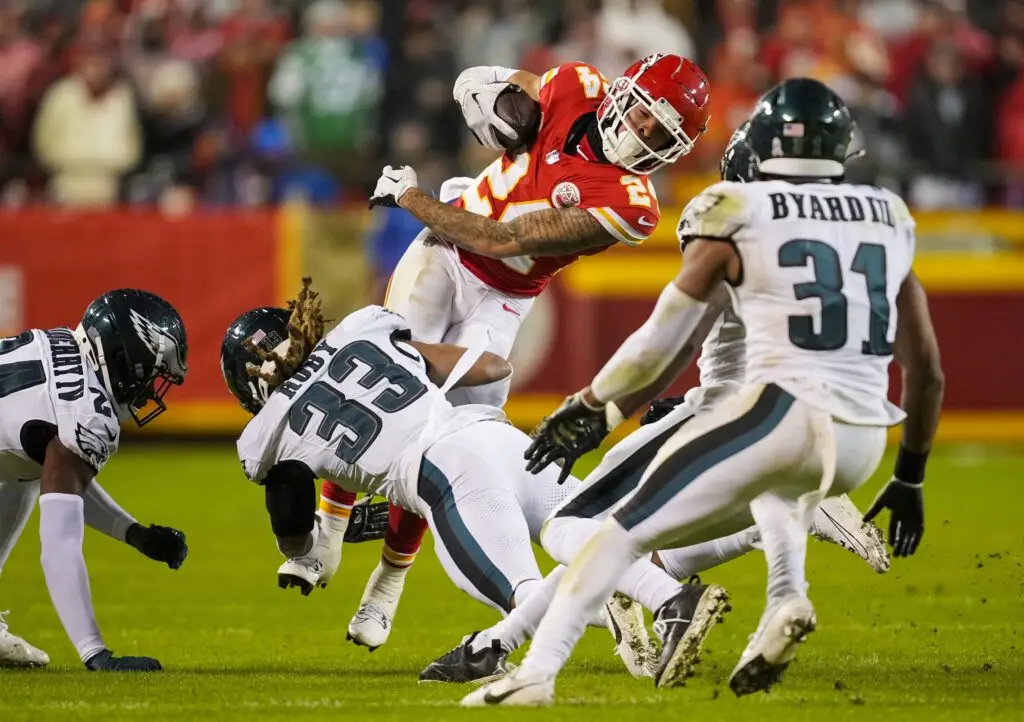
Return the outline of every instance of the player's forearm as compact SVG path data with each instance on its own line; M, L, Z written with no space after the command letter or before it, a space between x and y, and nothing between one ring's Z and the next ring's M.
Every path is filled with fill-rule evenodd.
M398 203L429 227L433 232L459 247L490 258L562 256L575 254L594 248L610 245L615 242L598 220L581 208L547 209L524 214L507 223L499 222L441 202L414 188L404 193Z
M680 291L673 281L665 287L647 321L625 341L595 377L590 389L596 399L603 402L630 396L657 382L665 370L681 351L704 317L708 305Z
M501 258L524 255L516 242L514 231L511 226L439 201L420 190L413 188L404 193L399 201L399 205L425 224L437 235L460 248L488 257Z
M45 493L40 498L40 521L41 563L50 597L67 634L76 648L83 662L105 648L97 626L91 600L89 581L82 548L84 536L84 502L75 494Z
M929 365L921 367L907 367L903 369L902 380L903 389L901 401L901 406L907 414L903 427L902 446L911 452L926 453L930 451L938 427L944 390L944 376L939 365Z
M89 486L83 496L84 504L84 517L86 525L114 539L124 542L128 528L137 521L114 501L114 499L94 480Z
M624 416L628 417L639 410L645 408L664 393L667 389L694 360L700 348L728 301L728 294L724 287L720 287L720 292L711 299L699 324L671 361L656 379L642 388L624 396L614 399L614 403Z

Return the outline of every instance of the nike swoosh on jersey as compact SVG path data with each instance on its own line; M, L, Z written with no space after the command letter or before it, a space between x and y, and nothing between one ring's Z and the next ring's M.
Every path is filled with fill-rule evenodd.
M646 216L641 216L638 220L638 224L648 227L655 227L657 222L651 222L646 219Z
M512 314L518 317L521 317L521 314L516 310L512 308L503 302L501 306L503 310Z

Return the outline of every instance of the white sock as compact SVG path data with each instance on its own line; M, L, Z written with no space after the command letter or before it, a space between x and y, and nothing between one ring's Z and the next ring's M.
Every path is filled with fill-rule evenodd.
M372 573L367 583L360 604L370 601L377 601L382 600L389 603L397 603L403 591L405 579L410 567L395 567L381 560Z
M659 550L657 554L665 571L674 579L682 580L739 557L756 548L760 541L760 536L756 525L735 534L706 542L675 549Z
M677 579L652 563L649 558L639 560L620 577L615 589L633 599L654 613L666 602L680 591ZM548 521L543 529L541 541L546 551L561 564L570 564L589 541L602 527L602 522L594 519L570 517L556 517ZM590 626L605 627L599 615L589 622Z
M652 612L656 612L667 602L679 593L681 588L678 581L652 562L648 556L638 560L621 576L616 586L616 590L628 596Z
M7 482L0 484L0 571L1 571L30 517L37 498L39 494L39 482Z
M492 640L497 639L507 652L512 652L524 644L534 633L554 597L559 583L566 570L565 566L558 566L541 581L533 586L528 596L520 603L517 594L517 606L501 621L488 629L478 633L471 646L471 651L476 652L489 646Z
M39 499L40 517L41 562L50 597L67 634L84 662L95 653L105 648L96 622L91 600L90 585L82 549L84 534L84 503L81 497L71 494L46 493Z
M87 489L83 497L85 523L92 528L119 541L124 541L127 530L136 520L118 505L112 497L94 480Z
M614 591L615 583L637 559L643 555L644 550L636 546L630 534L613 519L609 519L584 547L565 573L552 602L537 630L529 651L520 669L523 678L540 679L553 679L564 665L587 626L587 622L597 613Z
M805 576L805 567L807 536L798 501L781 498L772 494L763 494L750 503L750 508L759 529L768 568L768 604L791 595L805 596L808 588Z

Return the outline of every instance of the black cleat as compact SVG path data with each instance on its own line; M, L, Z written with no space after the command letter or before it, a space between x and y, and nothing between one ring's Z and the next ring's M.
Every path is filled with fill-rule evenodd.
M703 643L716 623L724 622L724 613L731 611L726 590L719 585L703 585L698 578L691 578L690 583L684 585L679 593L660 608L655 615L654 630L662 642L662 650L655 676L656 687L663 688L684 686L686 679L693 675Z
M501 678L513 668L506 662L508 654L502 647L499 640L493 640L490 646L473 653L470 646L479 632L475 632L462 640L461 644L430 664L420 673L419 682L476 683L485 683Z
M309 596L315 586L306 580L300 577L288 574L278 574L278 586L282 589L287 589L293 587L298 587L303 596Z

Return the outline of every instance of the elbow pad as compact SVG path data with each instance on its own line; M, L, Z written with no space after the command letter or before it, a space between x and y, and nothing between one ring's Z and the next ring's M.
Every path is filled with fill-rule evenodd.
M293 537L307 534L313 529L316 509L316 487L313 473L306 465L296 461L286 461L275 465L268 474L264 484L266 499L266 507L269 514L273 531L277 537Z

